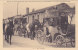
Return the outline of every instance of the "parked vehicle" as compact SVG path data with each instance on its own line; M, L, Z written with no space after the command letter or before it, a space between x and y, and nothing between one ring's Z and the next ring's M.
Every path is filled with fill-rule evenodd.
M14 30L15 34L20 36L24 35L25 37L26 29L25 27L27 23L26 18L21 17L23 18L21 18L20 16L19 18L15 18L14 21Z
M68 23L68 19L67 15L63 12L62 12L59 17L57 17L51 18L53 17L49 18L44 18L44 26L42 28L46 27L44 28L47 30L42 29L45 31L39 30L37 30L37 38L38 42L42 43L40 44L45 44L45 42L46 42L50 43L48 42L52 43L56 43L56 46L59 47L69 47L67 46L75 47L75 25L70 24ZM51 28L52 27L51 31L53 32L50 32L49 27ZM45 27L45 25L46 25L46 26Z

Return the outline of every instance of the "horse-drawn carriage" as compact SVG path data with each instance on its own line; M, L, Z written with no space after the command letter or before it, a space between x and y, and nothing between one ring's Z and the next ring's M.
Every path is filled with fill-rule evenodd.
M61 47L75 47L75 25L71 24L68 23L68 16L67 16L63 13L61 13L60 17L55 17L51 18L53 17L49 18L44 18L43 27L40 28L42 28L40 31L40 29L36 31L36 38L38 41L39 42L43 44L47 43L46 42L50 43L48 42L53 43L57 44L56 45L56 46Z
M26 29L25 27L27 22L26 23L26 18L24 18L18 17L20 18L15 18L14 21L14 29L15 35L19 35L20 36L24 35L25 37Z

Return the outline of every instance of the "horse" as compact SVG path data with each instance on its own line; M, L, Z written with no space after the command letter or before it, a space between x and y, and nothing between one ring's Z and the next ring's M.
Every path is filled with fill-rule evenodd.
M27 34L28 38L34 39L35 37L35 33L36 35L35 31L37 27L37 29L41 26L41 22L40 24L39 20L36 19L31 22L33 23L28 23L26 26Z
M57 26L53 25L54 24L50 25L49 25L47 21L44 25L44 34L46 35L45 38L46 36L45 41L48 42L53 42L54 41L54 37L55 33L59 33L58 32Z

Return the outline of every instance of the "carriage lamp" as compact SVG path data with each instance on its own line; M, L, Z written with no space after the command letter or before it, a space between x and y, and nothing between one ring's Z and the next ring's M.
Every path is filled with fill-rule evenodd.
M72 12L71 14L70 12L69 16L71 20L70 19L70 24L71 24L73 16Z

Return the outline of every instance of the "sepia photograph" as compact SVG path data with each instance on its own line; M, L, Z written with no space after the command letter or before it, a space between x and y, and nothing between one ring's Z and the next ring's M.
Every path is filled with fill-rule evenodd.
M75 48L76 44L75 33L75 3L62 3L56 2L58 3L50 2L7 2L3 4L3 48L13 48L11 47L15 48L17 47L32 48L49 48L47 47L52 48Z

